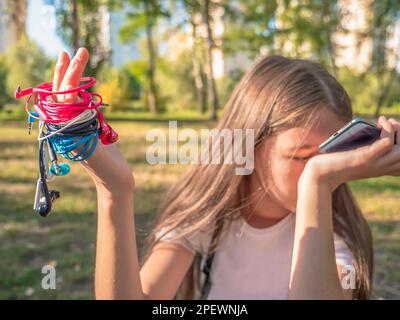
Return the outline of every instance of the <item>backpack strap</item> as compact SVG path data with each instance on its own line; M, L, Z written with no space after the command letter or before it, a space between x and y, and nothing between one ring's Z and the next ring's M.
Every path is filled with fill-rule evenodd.
M208 250L207 257L203 268L202 271L205 275L205 278L201 292L201 296L200 299L204 301L207 297L210 291L212 285L211 280L210 274L213 260L214 259L215 251L214 249L216 248L218 239L217 239L221 229L222 229L223 224L222 220L221 223L216 223L214 229Z

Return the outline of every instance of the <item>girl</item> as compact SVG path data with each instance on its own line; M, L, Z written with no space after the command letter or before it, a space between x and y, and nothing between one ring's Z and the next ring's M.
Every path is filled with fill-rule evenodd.
M148 250L143 265L139 266L135 229L133 195L135 184L130 168L115 145L98 145L94 154L83 164L96 186L98 197L98 219L95 285L96 297L100 299L171 299L175 298L236 299L365 299L370 297L373 271L373 254L370 230L347 184L348 181L386 175L400 176L400 147L394 143L400 124L393 119L379 118L378 124L382 129L381 138L372 145L345 152L319 154L318 145L353 118L350 100L344 88L319 64L304 60L270 56L261 59L245 74L225 106L217 129L254 129L254 171L248 176L235 175L235 164L205 164L193 166L167 194L156 225L148 239ZM88 51L80 49L70 64L67 53L61 53L55 71L54 90L77 86L88 59ZM73 102L77 96L70 95L62 98Z

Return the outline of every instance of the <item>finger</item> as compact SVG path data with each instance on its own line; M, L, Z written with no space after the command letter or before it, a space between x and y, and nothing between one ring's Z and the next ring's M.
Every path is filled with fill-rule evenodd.
M84 72L86 66L89 59L89 54L86 48L79 48L75 56L75 59L79 60L82 66L82 72L81 70L79 77L78 75L76 79L74 79L75 83L69 85L70 89L78 87L80 83L80 80ZM66 96L66 101L70 103L71 102L73 102L77 100L77 93L73 93Z
M84 70L86 66L89 59L89 53L87 49L82 47L83 48L79 48L75 57L75 58L79 59L83 67Z
M80 48L75 56L70 63L65 76L62 82L61 87L63 91L78 87L85 67L88 61L89 57L88 51L84 48ZM63 98L65 102L71 103L76 101L77 97L77 93L71 93L73 94L68 94Z
M371 160L376 159L380 157L386 153L390 151L393 145L393 136L394 130L392 124L383 116L379 116L377 127L381 128L381 133L380 138L372 144L368 146L364 147L366 160Z
M59 89L61 85L61 83L64 77L70 62L70 58L67 52L63 51L62 50L59 55L55 68L55 72L54 73L52 91L56 93ZM53 95L53 100L57 102L57 95Z
M390 166L387 167L387 171L389 175L400 175L400 161L399 161L395 163Z
M63 81L62 87L62 91L70 90L75 88L78 87L80 82L81 76L83 72L83 67L80 61L74 58L71 62L66 75ZM75 93L71 93L69 94L65 94L63 97L63 101L69 103L73 103L77 101L77 94ZM65 85L64 83L65 80Z
M386 138L390 140L392 145L394 144L394 137L395 131L391 122L388 121L386 117L382 116L380 116L378 122L382 129L380 138L382 139L386 139Z
M391 150L387 155L380 160L382 160L381 164L385 167L389 167L396 166L400 168L400 146L398 145L394 145Z
M392 118L390 118L389 121L392 125L395 131L395 139L394 143L396 144L400 144L400 122L399 122Z
M365 152L362 157L365 158L362 163L367 163L368 161L372 161L383 156L383 155L387 153L391 150L393 146L393 142L391 141L389 137L384 137L380 139L379 139L370 145L360 148L364 152Z

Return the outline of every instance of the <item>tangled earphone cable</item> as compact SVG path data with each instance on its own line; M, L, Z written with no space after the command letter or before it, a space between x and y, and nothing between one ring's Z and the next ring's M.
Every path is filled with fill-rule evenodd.
M25 106L28 115L29 133L35 120L39 120L39 132L38 136L39 146L39 173L34 204L34 208L41 216L45 217L50 213L53 203L61 194L57 191L48 191L47 182L51 181L54 177L68 174L70 170L69 164L64 163L58 164L57 154L71 161L83 161L90 157L94 151L99 139L104 144L110 144L117 141L118 135L106 121L103 114L98 108L107 105L102 102L102 98L99 94L86 91L86 89L94 85L97 80L92 77L81 78L82 85L76 88L56 92L52 91L53 82L43 83L36 87L31 87L23 90L18 86L15 95L16 100L28 95ZM56 96L71 94L76 92L78 99L77 103L57 102ZM48 157L50 157L51 165L49 169ZM32 111L32 104L35 111ZM47 152L45 146L47 144Z

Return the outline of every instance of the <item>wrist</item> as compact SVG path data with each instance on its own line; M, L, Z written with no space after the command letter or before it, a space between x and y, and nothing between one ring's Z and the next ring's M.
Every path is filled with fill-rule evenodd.
M322 163L316 159L312 157L307 163L302 173L298 182L298 188L301 189L306 186L315 184L321 188L329 190L332 193L340 183L337 177L330 172L325 170Z
M117 227L127 222L126 218L127 219L132 219L134 212L134 195L133 191L126 190L123 192L111 192L107 189L100 186L96 188L97 190L98 216L102 222L110 223Z
M94 180L98 196L102 199L118 199L132 196L135 186L135 182L133 177L132 175L132 179L127 179L126 183L116 183L116 185L111 185L104 183L104 181L95 178L92 180Z

